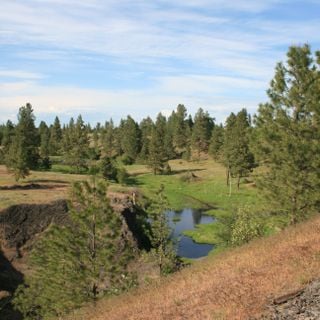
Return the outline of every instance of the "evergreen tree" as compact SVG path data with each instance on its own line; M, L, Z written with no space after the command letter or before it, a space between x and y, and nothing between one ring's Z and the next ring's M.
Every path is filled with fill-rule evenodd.
M212 132L212 135L210 141L209 150L209 154L217 161L221 161L223 156L223 152L224 134L224 129L222 125L223 124L216 126L215 126Z
M240 181L241 177L247 176L253 169L255 164L253 155L249 148L249 140L250 120L247 113L246 109L242 109L237 115L231 114L228 118L226 122L223 150L224 162L227 169L228 177L228 182L231 183L230 179L229 181L230 176L237 177L237 186L239 190Z
M255 155L261 166L265 168L261 178L257 182L262 189L274 211L286 214L289 218L291 223L295 223L303 218L311 212L318 212L320 205L318 194L320 186L320 103L320 52L316 52L316 62L312 55L309 46L305 45L301 47L291 47L287 54L287 62L277 64L274 77L267 92L269 97L269 102L261 105L255 118L255 128L253 138L253 143Z
M14 135L15 135L15 127L13 123L12 123L9 119L3 129L3 134L2 141L1 143L4 148L4 152L7 153L10 145L12 143Z
M104 156L102 159L100 166L100 170L103 177L108 180L116 180L117 178L117 169L115 163L113 159L107 156Z
M181 154L186 151L186 148L188 144L188 129L187 131L188 124L186 119L187 115L187 110L183 104L179 104L176 111L171 116L173 124L173 144L176 151L180 154Z
M61 147L62 141L62 131L60 121L58 117L56 116L53 124L50 128L50 134L49 149L49 153L52 155L56 155L60 154Z
M139 127L137 123L129 116L127 116L127 119L122 121L120 125L122 133L121 138L121 147L124 154L128 159L130 163L133 163L136 159L140 150L140 139L141 135Z
M52 166L51 165L49 157L50 151L50 131L48 127L44 121L41 121L40 125L39 125L40 145L40 167L44 169L48 169Z
M200 158L200 153L203 152L207 152L208 150L211 133L214 126L214 119L209 116L208 112L204 112L203 109L200 108L195 115L194 119L194 123L192 133L192 144L193 148L197 151L198 159Z
M140 152L139 157L143 162L147 161L149 154L150 142L152 131L154 125L152 120L150 117L146 117L148 118L142 120L140 124L141 138L141 148Z
M164 194L164 187L162 184L157 193L157 199L154 199L151 206L148 209L148 213L151 223L150 237L152 249L152 253L156 259L159 269L161 276L172 272L176 269L177 265L177 258L173 242L171 238L172 230L169 226L166 212L168 209L168 203L166 198Z
M110 119L110 121L105 123L105 128L103 136L103 148L104 152L108 157L112 157L114 155L115 139L114 124L112 119Z
M31 254L31 259L33 271L26 279L26 283L17 290L14 302L15 307L28 319L50 319L54 317L60 317L74 309L80 307L83 303L96 299L104 294L114 294L126 289L133 279L127 272L127 265L131 258L131 246L122 235L122 221L119 214L113 212L106 197L106 188L104 184L93 179L93 183L83 182L74 184L73 195L74 206L70 212L70 222L64 226L52 225L43 237L36 245Z
M159 113L154 127L152 131L150 143L149 154L148 162L150 167L152 168L154 174L160 174L167 173L167 171L170 171L168 161L168 157L165 142L166 120L164 116L160 113Z
M25 178L29 173L29 169L35 169L38 167L39 153L38 154L39 138L38 133L34 123L35 119L33 112L32 105L28 103L19 109L18 119L18 123L15 129L15 134L13 140L8 148L8 152L5 157L5 161L6 165L10 171L12 171L17 181L21 178Z
M75 124L74 125L73 119L71 119L68 127L64 136L64 156L67 163L75 168L78 173L83 169L88 169L87 162L89 158L89 142L88 131L82 119L81 115L79 115Z

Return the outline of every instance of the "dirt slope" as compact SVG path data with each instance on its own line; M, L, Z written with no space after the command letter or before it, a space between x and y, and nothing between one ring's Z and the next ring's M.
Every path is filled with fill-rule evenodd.
M95 307L92 306L78 312L72 319L101 320L146 319L248 319L258 316L263 312L267 311L267 305L275 298L303 287L311 280L320 277L320 216L307 222L291 228L275 236L255 241L247 245L198 262L193 266L158 283L145 289L139 289L126 295L98 302Z

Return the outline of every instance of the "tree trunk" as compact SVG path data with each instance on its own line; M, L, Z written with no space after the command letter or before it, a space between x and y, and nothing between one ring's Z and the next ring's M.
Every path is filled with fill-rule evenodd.
M229 175L228 173L229 188L229 197L231 197L232 192L232 188L231 173L229 169L228 171Z
M237 190L239 190L240 186L240 178L241 178L239 174L237 182Z

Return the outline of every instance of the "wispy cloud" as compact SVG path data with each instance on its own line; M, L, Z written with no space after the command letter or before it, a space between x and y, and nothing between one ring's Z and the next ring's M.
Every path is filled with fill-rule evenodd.
M0 108L2 116L11 115L7 108L16 108L27 101L32 102L41 113L64 113L77 111L115 114L120 112L144 115L161 110L169 110L179 103L187 103L193 108L201 106L218 113L217 118L222 117L235 108L246 106L251 109L266 97L264 93L271 78L276 61L283 59L287 46L298 43L311 42L319 44L318 33L320 21L313 16L307 20L308 11L294 19L287 17L288 11L298 11L302 2L298 0L267 0L263 1L245 0L173 0L138 1L120 0L89 0L85 1L41 0L2 0L0 15L0 49L7 53L0 63ZM317 1L305 0L303 6L317 6ZM100 83L94 78L98 73L102 79ZM102 81L118 83L111 87ZM101 77L103 71L107 76Z

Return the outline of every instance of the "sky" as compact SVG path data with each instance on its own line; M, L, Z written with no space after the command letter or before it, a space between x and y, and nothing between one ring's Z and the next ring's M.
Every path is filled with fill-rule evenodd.
M266 91L273 76L276 63L285 60L288 46L309 43L313 51L320 49L320 0L132 0L1 0L0 21L0 124L10 119L16 121L19 108L28 102L32 104L36 118L52 123L56 114L64 123L81 113L85 121L93 124L113 118L116 122L130 114L138 121L147 116L155 118L158 112L168 115L182 102L193 115L200 106L219 122L223 122L231 112L237 112L245 107L252 114L257 111L258 104L267 101Z

